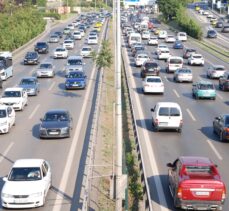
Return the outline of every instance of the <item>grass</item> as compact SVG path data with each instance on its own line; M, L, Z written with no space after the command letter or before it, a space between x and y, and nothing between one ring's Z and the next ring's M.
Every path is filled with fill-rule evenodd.
M65 20L76 15L78 13L67 13L65 14L61 14L61 19L59 20Z

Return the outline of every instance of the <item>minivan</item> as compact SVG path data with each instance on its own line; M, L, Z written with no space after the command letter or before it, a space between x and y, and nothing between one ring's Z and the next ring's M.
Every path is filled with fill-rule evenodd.
M167 129L174 129L178 132L181 133L182 129L183 120L182 116L182 112L180 107L179 104L178 104L174 102L159 102L151 109L152 113L152 125L154 129L154 131L164 130Z
M183 67L183 59L182 57L172 56L170 57L169 57L167 61L167 65L166 72L174 72L178 69Z

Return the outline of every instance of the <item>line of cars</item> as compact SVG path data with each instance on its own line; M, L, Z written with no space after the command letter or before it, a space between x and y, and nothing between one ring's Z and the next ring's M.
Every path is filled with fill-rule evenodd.
M44 206L48 192L52 185L52 178L51 167L48 161L41 159L20 159L15 161L8 175L3 178L4 184L1 193L1 199L2 207L7 208L28 208ZM27 76L22 78L18 86L14 87L6 88L0 101L0 132L5 133L9 133L9 128L15 124L16 110L23 110L24 106L28 104L28 95L37 95L40 90L40 85L38 81L38 77L54 77L56 68L52 60L39 63L39 55L42 53L47 54L50 52L48 42L38 42L35 46L34 52L27 53L25 57L24 64L40 64L36 71L36 76ZM47 138L61 138L70 137L73 124L73 119L70 113L67 109L50 109L45 113L43 118L40 119L39 134L40 139ZM66 75L65 84L66 89L77 89L86 87L86 83L81 87L82 81L85 81L86 77L83 66L85 64L82 57L88 57L89 55L66 55L66 46L62 45L56 48L61 50L59 51L54 51L53 55L49 54L53 58L66 58L66 63L65 68L62 72ZM50 34L49 43L59 43L64 36L63 33L58 31L54 33L59 37ZM74 23L79 22L79 26L91 19L91 14L86 15L82 15L73 22ZM36 55L37 59L30 62L27 59L27 55ZM72 34L72 28L69 33L65 35L69 41ZM1 127L6 124L8 127ZM87 52L90 49L86 49Z
M154 36L149 35L148 42L144 44L139 37L135 33L134 27L136 24L136 19L134 23L122 22L123 34L127 37L130 55L135 57L132 60L137 68L141 68L140 76L143 78L142 87L144 93L159 93L163 94L165 87L159 72L163 70L168 73L173 73L173 78L175 82L189 82L193 83L192 91L193 97L197 99L203 98L216 99L216 90L214 84L209 80L201 80L193 82L192 65L204 66L205 62L203 56L194 49L185 47L183 43L187 40L179 40L178 34L174 41L174 36L169 37L167 31L157 28L153 29ZM189 210L222 210L226 197L226 186L221 177L216 165L209 158L197 156L180 156L172 163L167 163L168 171L169 188L173 199L174 207ZM155 132L169 129L173 129L180 133L182 132L183 122L183 117L182 110L179 104L175 102L156 102L155 106L151 109L152 115L152 127ZM213 120L213 131L219 135L221 141L228 139L229 135L229 119L228 115L221 115ZM206 75L209 79L219 78L219 80L228 80L228 72L223 65L215 65L208 68ZM174 43L177 41L182 41L183 56L175 56L171 55L167 43ZM153 47L153 58L147 53L145 44ZM167 65L161 68L157 61L161 59L165 60ZM159 42L163 39L165 43ZM173 46L174 50L179 48ZM126 27L130 33L128 35ZM136 41L134 43L132 39ZM226 90L226 86L223 88Z

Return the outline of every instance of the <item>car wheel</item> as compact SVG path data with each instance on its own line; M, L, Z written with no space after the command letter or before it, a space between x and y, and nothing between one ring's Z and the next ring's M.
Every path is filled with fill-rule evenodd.
M182 131L182 128L178 128L177 131L179 133L183 132Z
M212 100L215 100L216 98L217 97L213 97Z
M219 138L222 143L224 140L224 136L222 130L219 135Z

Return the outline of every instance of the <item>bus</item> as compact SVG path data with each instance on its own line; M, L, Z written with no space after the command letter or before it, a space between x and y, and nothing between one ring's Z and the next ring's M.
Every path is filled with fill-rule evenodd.
M12 53L7 51L3 52L0 52L0 76L2 80L7 80L8 78L13 76L12 58Z

